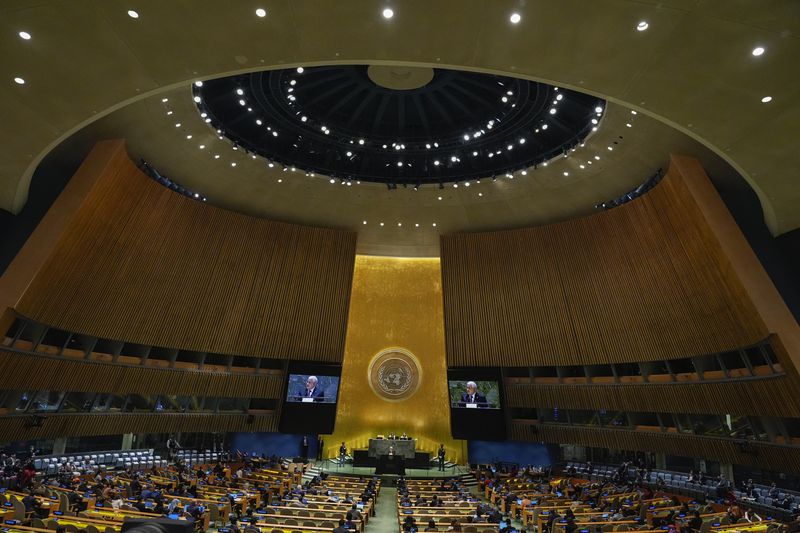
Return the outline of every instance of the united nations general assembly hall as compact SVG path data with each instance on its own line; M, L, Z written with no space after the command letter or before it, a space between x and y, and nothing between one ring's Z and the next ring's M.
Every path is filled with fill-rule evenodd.
M800 533L800 38L800 3L793 0L143 0L4 0L0 13L0 533L606 533Z

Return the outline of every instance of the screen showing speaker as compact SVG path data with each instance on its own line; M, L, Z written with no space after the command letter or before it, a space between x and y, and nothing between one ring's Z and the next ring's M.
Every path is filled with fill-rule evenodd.
M337 365L297 363L290 363L287 370L285 397L279 424L279 431L283 433L314 434L332 434L335 424L336 411L341 372L341 366Z
M448 381L451 427L452 437L459 439L477 439L487 441L505 440L506 436L506 417L503 404L503 396L501 375L499 368L481 367L471 367L467 368L448 368Z
M496 381L491 381L467 379L468 380L448 380L450 403L451 408L500 409L499 388L499 383Z
M286 398L287 402L295 402L316 404L327 403L336 403L338 394L339 382L339 376L307 374L289 374L288 379L287 396Z

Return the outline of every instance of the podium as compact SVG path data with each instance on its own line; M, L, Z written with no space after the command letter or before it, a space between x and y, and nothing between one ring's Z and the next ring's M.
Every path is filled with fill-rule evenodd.
M416 441L412 439L370 439L368 452L370 457L379 458L383 455L388 455L390 447L393 447L395 456L401 456L405 459L414 460L416 452L415 447Z
M399 455L379 455L377 459L375 474L377 475L388 474L394 474L404 476L405 474L405 459Z

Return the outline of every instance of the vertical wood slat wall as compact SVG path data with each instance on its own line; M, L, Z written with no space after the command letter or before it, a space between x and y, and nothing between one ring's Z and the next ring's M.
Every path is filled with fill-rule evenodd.
M145 176L125 155L117 156L94 186L54 251L18 303L16 310L34 320L71 331L143 344L201 351L285 359L341 362L355 255L356 234L352 232L274 222L230 212L177 194Z
M75 392L95 392L125 394L155 395L159 394L235 398L281 399L285 377L282 371L268 374L252 375L206 371L154 368L110 363L62 359L34 354L4 351L0 348L0 390L53 390Z
M515 230L442 236L441 247L446 343L449 366L489 365L504 366L587 364L660 360L729 350L755 343L769 334L680 176L669 172L654 190L625 205L583 218L552 225Z

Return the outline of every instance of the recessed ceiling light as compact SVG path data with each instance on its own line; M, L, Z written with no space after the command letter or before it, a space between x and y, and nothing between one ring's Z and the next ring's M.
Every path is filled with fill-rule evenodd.
M768 103L772 101L772 97L770 96L764 96L761 100L762 103Z
M435 227L438 225L434 222L433 224L432 222L432 226Z
M591 123L595 125L598 124L598 120L595 118L594 117L591 121Z
M557 111L556 108L551 108L549 111L550 114L556 114Z
M613 146L609 146L606 148L610 151L613 151Z
M645 21L642 21L638 23L637 28L636 26L637 31L644 31L648 29L649 25L649 23Z
M479 191L478 196L481 197L483 196L482 192L480 192Z
M201 87L203 86L203 82L199 80L197 81L195 81L194 84L197 87Z
M381 221L380 226L383 227L384 225L383 221L382 223Z
M401 227L402 225L403 224L399 222L398 225L398 227Z
M438 196L438 200L441 201L442 199L442 197L440 196Z
M501 96L501 101L505 103L508 102L508 97L504 96L502 98Z
M201 102L201 97L199 96L194 96L193 98L194 102L199 103Z
M175 126L177 128L181 127L181 123L176 123Z
M365 221L364 219L363 224L366 225L367 223L366 219Z
M20 85L21 85L25 84L25 80L23 78L19 77L15 77L14 80L14 82Z
M299 74L302 74L304 72L304 68L301 66L296 68L296 72Z
M580 167L578 168L585 169L585 165L582 164L578 166Z
M329 183L333 184L335 183L335 179L331 178L329 181Z
M569 176L569 172L565 171L563 173L564 176Z
M541 129L543 130L547 130L548 129L548 125L546 124L544 124Z
M516 24L520 22L521 20L521 15L518 13L512 13L509 19L512 24Z
M200 144L202 145L199 145L199 149L205 149L205 145L204 144Z
M765 51L765 48L760 46L755 48L752 51L752 55L754 56L758 56L762 55Z
M128 16L132 18L137 19L139 18L139 13L134 10L128 10L127 12Z
M25 40L30 40L32 36L31 35L31 34L25 31L20 31L18 34L20 38L24 39Z
M167 98L162 98L162 103L164 103L168 102L169 99Z
M631 128L632 126L632 124L628 123L626 123L626 127Z
M638 113L634 110L631 110L631 114L635 115Z
M390 19L392 18L394 14L393 10L389 8L385 8L382 13L382 14L385 19Z
M231 162L231 166L234 167L238 166L237 165L237 163L235 162Z
M186 137L187 139L191 139L192 137L191 133L190 135L189 133Z
M398 161L397 164L398 167L402 167L403 165L402 161Z
M167 116L170 116L174 113L172 112L174 111L170 110L166 112Z
M596 160L600 160L600 156L596 156L598 155L594 156L595 161Z
M267 13L266 14L266 10L262 8L258 8L255 12L258 17L261 18L265 17Z
M415 227L419 227L419 223L415 223Z
M220 155L219 154L215 154L214 157L215 159L219 159L220 157Z

